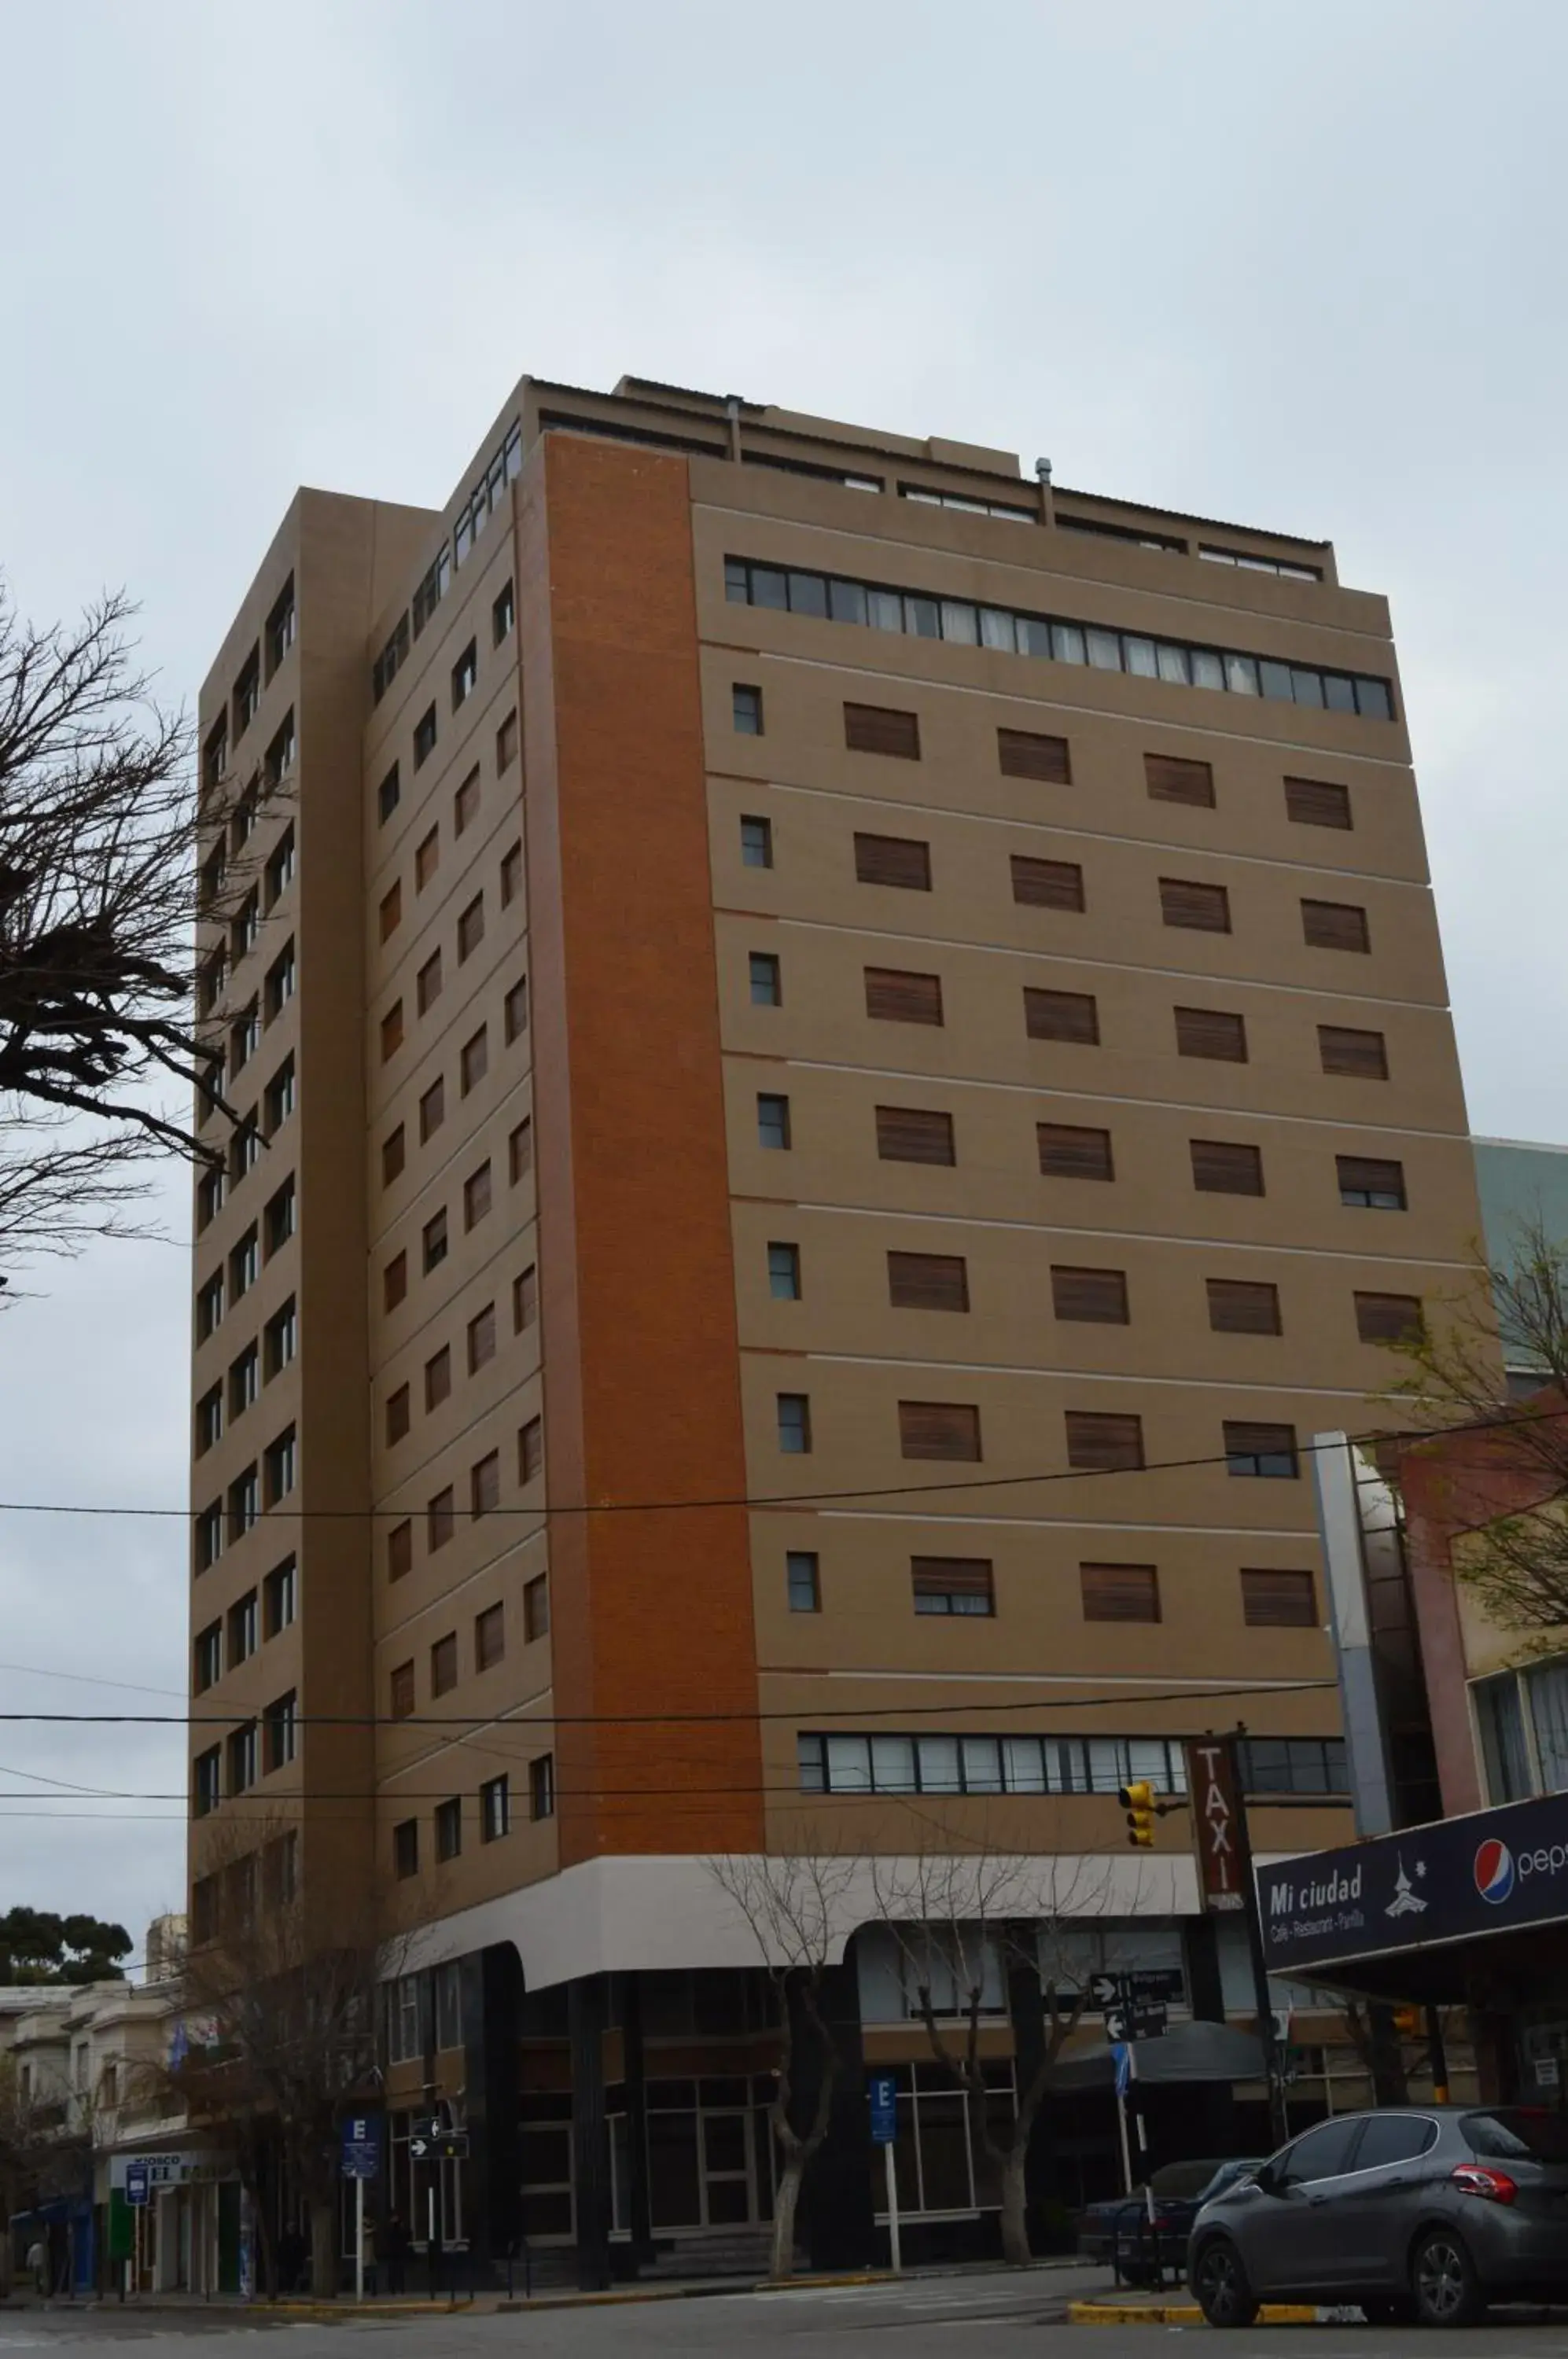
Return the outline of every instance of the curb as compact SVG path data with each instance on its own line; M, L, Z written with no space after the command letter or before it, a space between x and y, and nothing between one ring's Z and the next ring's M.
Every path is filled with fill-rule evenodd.
M1074 2325L1103 2326L1202 2324L1203 2314L1196 2303L1115 2303L1075 2301L1067 2305L1067 2322ZM1312 2305L1267 2304L1259 2307L1257 2324L1314 2324L1338 2313Z

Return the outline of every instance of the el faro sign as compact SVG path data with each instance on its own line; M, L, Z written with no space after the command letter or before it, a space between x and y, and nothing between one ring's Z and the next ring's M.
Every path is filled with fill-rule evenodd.
M1242 1912L1246 1904L1244 1878L1247 1874L1234 1746L1226 1738L1189 1739L1185 1746L1187 1778L1196 1831L1199 1879L1203 1908L1214 1912Z

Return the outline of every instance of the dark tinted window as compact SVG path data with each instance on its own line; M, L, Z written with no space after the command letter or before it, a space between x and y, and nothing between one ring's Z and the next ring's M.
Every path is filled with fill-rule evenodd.
M1437 2138L1437 2125L1428 2118L1394 2114L1379 2114L1367 2120L1360 2147L1356 2150L1353 2166L1357 2172L1413 2159L1428 2150Z
M1526 2159L1554 2163L1568 2162L1568 2120L1557 2114L1519 2107L1465 2116L1460 2127L1473 2153L1488 2158Z
M1345 2169L1351 2143L1361 2125L1357 2118L1325 2124L1301 2138L1282 2156L1276 2174L1279 2184L1295 2184L1335 2176Z

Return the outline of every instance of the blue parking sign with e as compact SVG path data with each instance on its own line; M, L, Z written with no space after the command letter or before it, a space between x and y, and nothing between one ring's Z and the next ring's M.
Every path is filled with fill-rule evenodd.
M342 2154L342 2171L349 2179L374 2179L379 2174L381 2158L382 2121L378 2114L350 2118L343 2124Z
M897 2130L897 2082L895 2074L890 2071L872 2073L869 2082L870 2130L872 2142L880 2145L889 2145L895 2142Z
M127 2164L125 2182L125 2201L132 2207L146 2206L149 2200L149 2176L147 2163L134 2161Z

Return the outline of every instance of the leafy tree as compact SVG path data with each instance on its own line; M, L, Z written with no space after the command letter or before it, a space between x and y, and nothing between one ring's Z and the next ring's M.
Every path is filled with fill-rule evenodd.
M83 1914L60 1915L17 1906L0 1915L0 1984L66 1985L124 1978L122 1961L134 1946L124 1927Z

